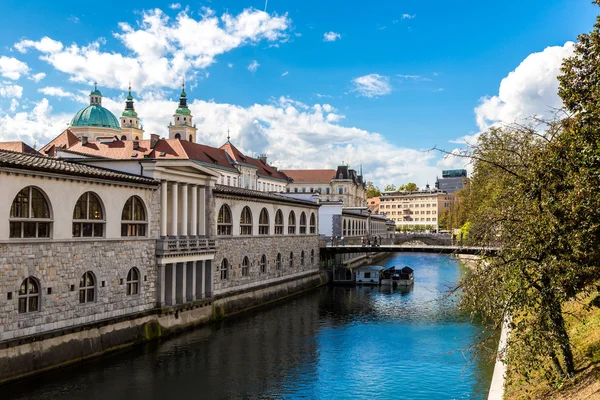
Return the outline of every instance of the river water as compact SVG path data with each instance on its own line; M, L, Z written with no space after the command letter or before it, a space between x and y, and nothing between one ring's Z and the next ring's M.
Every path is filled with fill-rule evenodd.
M486 399L493 367L486 359L472 359L468 348L481 330L456 310L456 301L446 294L463 272L461 264L449 255L399 254L382 261L381 265L411 266L415 271L415 286L408 290L373 287L325 287L268 307L179 335L171 339L140 346L0 387L0 399L150 399Z

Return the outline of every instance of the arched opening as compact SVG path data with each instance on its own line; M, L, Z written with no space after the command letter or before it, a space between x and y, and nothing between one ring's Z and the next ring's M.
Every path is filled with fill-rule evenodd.
M228 279L229 261L225 258L224 258L221 263L220 266L220 279L222 280L226 280Z
M300 226L299 233L302 234L306 234L306 215L303 211L300 216Z
M126 282L127 288L127 295L135 295L139 294L139 273L138 269L134 267L130 269L128 273Z
M249 270L250 262L248 257L246 255L243 259L241 269L241 273L242 277L245 277L249 276Z
M288 234L295 234L296 230L295 214L294 211L290 211L290 213L288 219Z
M290 252L289 265L290 268L293 268L294 264L294 256L293 252Z
M310 222L310 234L315 234L316 232L316 217L314 213L311 213Z
M224 236L232 235L232 220L230 208L225 204L223 204L220 209L218 214L217 225L217 235Z
M12 203L9 218L9 238L49 238L51 230L51 213L49 203L44 193L39 189L32 186L28 186L19 191Z
M261 257L260 262L260 272L262 273L266 273L267 259L266 255L264 253Z
M79 286L79 302L83 304L84 303L89 303L95 301L95 276L90 270L82 275Z
M240 235L252 235L252 216L250 208L247 206L245 206L242 211L240 218Z
M276 211L275 222L275 235L283 235L284 228L283 223L283 214L281 210Z
M279 252L276 257L276 270L281 270L282 266L282 256Z
M27 277L22 283L19 290L18 299L18 313L24 313L40 311L40 289L38 281L33 277Z
M193 138L191 134L190 133L188 141L189 140L191 142L193 142Z
M269 233L269 217L268 212L266 208L263 208L259 216L259 234L262 235L268 235Z
M178 133L176 133L174 137L176 139L181 139L181 135Z
M73 214L73 222L72 237L104 237L104 228L105 222L102 204L98 196L92 192L85 192L78 200L75 206Z
M126 135L122 135L121 137L121 141L125 141L127 138L127 136Z
M134 236L146 236L147 218L143 201L137 196L131 196L126 202L122 211L121 234L123 237Z

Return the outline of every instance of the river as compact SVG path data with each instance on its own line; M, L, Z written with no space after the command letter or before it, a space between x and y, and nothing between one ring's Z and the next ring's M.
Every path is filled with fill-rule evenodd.
M494 365L481 358L472 359L468 349L481 329L457 311L456 300L446 294L459 278L464 266L452 256L402 253L381 261L381 265L411 266L415 271L415 286L408 290L373 287L325 287L249 313L190 331L164 341L151 343L50 372L0 387L0 398L5 399L162 399L429 399L485 399Z

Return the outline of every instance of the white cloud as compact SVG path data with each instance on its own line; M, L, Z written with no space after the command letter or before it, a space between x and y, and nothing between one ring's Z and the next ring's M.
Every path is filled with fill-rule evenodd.
M102 86L125 89L130 81L137 89L168 87L185 77L193 81L198 73L196 69L203 69L214 63L217 56L239 47L265 41L272 43L284 42L288 40L288 29L291 22L287 15L280 16L253 9L247 9L236 15L225 13L218 18L211 9L203 9L203 14L197 19L192 18L186 10L180 11L173 21L159 9L143 12L140 23L134 27L126 23L119 23L120 31L113 35L132 52L127 55L115 52L101 51L106 42L102 39L85 45L75 44L65 47L62 43L46 37L39 41L23 40L13 46L20 52L26 52L32 47L42 53L41 59L46 61L56 69L69 75L72 81L86 83L97 80Z
M226 65L230 68L233 68L234 64L233 63L229 63Z
M81 20L77 17L75 16L71 16L67 19L70 21L74 23L79 23L80 21Z
M181 8L181 4L179 3L173 3L169 5L169 8L176 10Z
M19 101L12 97L9 110L11 112L15 112L18 106L19 106Z
M401 19L414 19L416 16L416 14L411 14L413 15L406 13L404 14L402 14Z
M281 74L282 77L288 75L289 73L289 71L285 71L285 72Z
M508 123L517 122L532 116L549 117L553 114L553 108L562 108L562 102L557 94L558 88L558 82L557 77L560 73L560 69L563 59L573 54L574 42L567 42L562 46L556 46L548 47L541 52L533 53L523 60L519 66L501 81L498 95L482 98L475 110L477 124L482 131L495 123L503 122Z
M330 42L336 41L336 40L341 38L341 35L338 33L332 31L324 33L323 37L323 41Z
M0 140L7 141L21 140L31 145L35 143L46 143L64 130L73 115L61 114L53 114L52 109L47 99L43 98L29 111L24 111L9 115L0 116Z
M22 75L27 75L29 71L29 68L27 64L15 58L11 57L4 56L0 56L0 75L6 78L14 80L18 80Z
M81 103L85 103L89 100L82 94L77 94L66 91L60 87L45 87L38 89L38 93L39 92L47 96L50 96L62 98L68 98Z
M18 85L14 85L7 83L0 82L0 97L13 98L20 98L22 97L23 87L22 87Z
M257 61L258 60L254 60L248 65L247 69L252 72L256 72L256 71L260 65Z
M353 79L354 86L352 90L358 93L359 95L367 97L374 97L381 96L389 94L392 90L391 86L389 82L389 77L376 74L370 74Z
M41 73L33 74L27 78L37 83L46 77L46 73L40 72Z
M431 81L431 79L418 75L409 75L397 74L396 76L402 79L416 81Z
M199 134L198 141L211 146L221 146L226 140L228 126L231 131L231 141L244 152L257 154L266 153L270 162L281 168L334 168L342 161L350 162L351 167L357 168L361 162L367 179L381 186L392 178L396 183L413 181L422 186L427 182L432 182L439 173L439 167L435 165L437 154L399 147L389 142L380 134L355 127L339 124L345 117L331 104L305 104L286 97L282 97L269 104L256 104L246 108L235 105L195 100L188 103L196 119ZM0 116L0 140L23 140L30 144L37 142L43 145L61 132L77 110L75 107L69 114L54 115L47 99L43 99L35 106L33 111ZM142 120L148 138L151 133L157 133L164 138L168 136L166 126L171 119L177 103L152 93L136 102L136 109ZM103 105L117 115L123 108L123 99L103 97Z

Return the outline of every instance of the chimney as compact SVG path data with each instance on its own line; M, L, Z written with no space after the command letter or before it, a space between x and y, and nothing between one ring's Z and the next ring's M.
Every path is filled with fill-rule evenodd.
M150 148L152 148L153 149L156 145L160 138L158 134L154 134L154 133L149 136L151 137L150 144Z
M260 154L258 158L258 160L263 162L265 165L269 165L267 163L267 155L265 154Z
M139 142L138 140L134 140L133 143L133 150L138 150L139 146Z
M86 136L82 136L81 139L82 145L84 146L88 144L88 137Z

